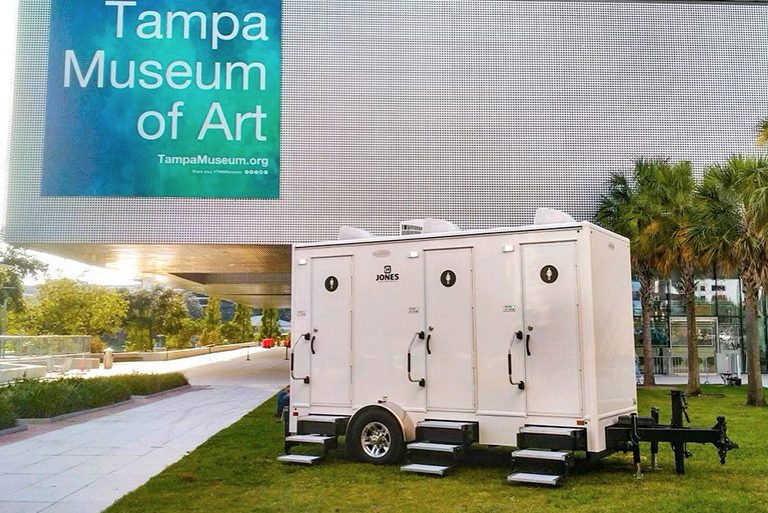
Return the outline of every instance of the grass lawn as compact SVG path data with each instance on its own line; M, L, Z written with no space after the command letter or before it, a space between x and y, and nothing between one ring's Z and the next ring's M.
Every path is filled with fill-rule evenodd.
M333 452L329 459L314 468L279 464L274 458L282 451L282 425L273 421L274 401L266 403L232 426L220 432L196 450L111 507L107 513L184 512L238 513L285 512L297 513L336 512L492 513L499 512L649 512L734 513L768 511L768 408L758 409L744 406L746 392L745 388L706 386L704 397L689 399L689 411L693 425L712 426L718 413L726 415L731 437L741 448L731 452L726 465L721 467L714 446L689 445L693 457L687 460L686 475L675 475L673 455L668 445L662 445L660 457L661 471L646 471L644 479L636 481L632 472L631 455L617 454L605 459L601 468L586 473L578 472L568 477L564 486L557 489L506 485L505 479L509 469L496 467L460 467L447 477L440 478L402 473L397 466L376 466L351 462L345 459L341 449ZM670 421L668 388L640 390L640 414L647 415L652 405L660 406L662 423ZM649 444L643 444L643 464L649 465Z

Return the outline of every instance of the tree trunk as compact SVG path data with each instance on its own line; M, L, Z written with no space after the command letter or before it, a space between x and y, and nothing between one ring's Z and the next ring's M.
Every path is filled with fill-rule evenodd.
M754 272L746 271L742 277L745 314L744 318L748 383L748 393L747 404L754 406L766 406L762 383L758 330L758 300L759 282Z
M688 395L701 395L701 387L699 373L698 348L698 336L696 322L695 299L695 288L696 284L692 267L682 270L679 286L680 291L683 295L686 310L687 326L688 383L687 392Z
M651 295L653 280L651 273L641 271L638 276L640 287L639 291L641 304L642 337L643 347L643 382L645 386L651 386L655 385L655 381L652 349L651 326Z

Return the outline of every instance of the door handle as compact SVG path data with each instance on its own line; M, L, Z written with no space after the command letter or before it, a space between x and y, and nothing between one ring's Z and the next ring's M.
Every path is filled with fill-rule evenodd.
M316 354L316 352L314 348L315 337L314 334L311 338L310 343L311 354Z
M407 372L409 381L413 383L418 383L420 387L425 387L426 382L425 378L421 378L418 380L414 380L411 375L411 351L413 345L417 339L424 340L426 334L422 331L416 333L409 346L407 356Z
M525 385L522 380L518 382L514 381L512 375L513 370L512 357L512 350L513 344L515 339L522 340L523 336L523 331L518 331L514 334L514 338L510 341L508 349L507 361L508 373L508 377L510 384L517 386L519 390L525 390Z
M527 356L531 356L530 347L529 342L530 344L530 334L526 334L526 343L525 341L526 347L526 352Z
M294 374L294 368L295 356L294 351L296 347L296 344L293 344L291 348L290 361L290 375L292 379L297 380L301 380L306 384L310 384L310 377L306 376L302 378L296 377ZM302 338L309 340L311 334L307 333L301 336L299 340Z

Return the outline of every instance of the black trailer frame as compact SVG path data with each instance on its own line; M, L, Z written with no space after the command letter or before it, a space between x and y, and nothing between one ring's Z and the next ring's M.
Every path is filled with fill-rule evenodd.
M725 417L720 415L712 428L698 427L684 427L683 418L688 422L687 405L683 392L674 390L671 394L672 418L670 424L659 424L659 408L652 408L650 417L639 417L635 414L620 417L616 423L606 428L606 441L612 449L617 451L632 452L637 475L640 476L640 442L647 442L651 444L652 468L657 468L656 460L659 449L659 442L670 442L675 455L675 467L678 474L685 474L685 459L691 456L686 447L686 443L713 444L717 449L721 464L725 464L728 451L738 448L738 445L728 438Z

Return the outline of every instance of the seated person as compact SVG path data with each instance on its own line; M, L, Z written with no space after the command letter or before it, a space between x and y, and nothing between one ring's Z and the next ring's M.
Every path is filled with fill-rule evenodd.
M290 402L290 385L287 385L277 393L277 407L275 416L278 418L282 416L283 408L289 406Z

